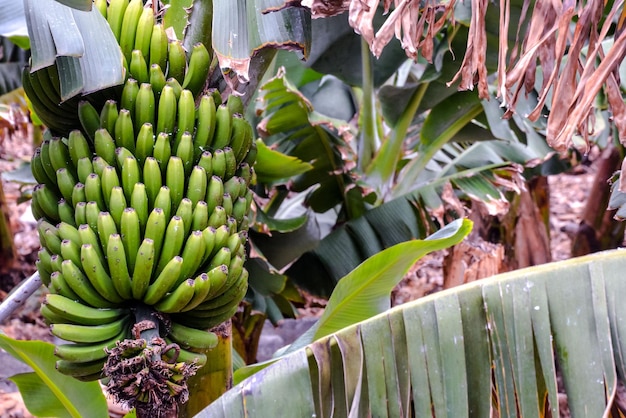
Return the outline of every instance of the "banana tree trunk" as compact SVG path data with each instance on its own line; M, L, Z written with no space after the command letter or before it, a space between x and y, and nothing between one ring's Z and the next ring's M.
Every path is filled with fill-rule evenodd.
M16 255L12 232L10 226L8 208L7 202L4 193L2 180L0 183L0 264L7 267Z

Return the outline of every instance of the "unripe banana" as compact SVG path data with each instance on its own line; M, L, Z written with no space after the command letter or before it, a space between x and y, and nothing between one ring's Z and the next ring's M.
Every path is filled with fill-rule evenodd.
M206 84L211 62L211 55L203 43L197 43L193 45L190 55L187 71L182 85L183 89L187 89L191 91L195 97L200 93Z
M172 206L170 189L166 186L162 186L159 191L156 198L155 197L154 208L161 208L163 212L166 219L170 218Z
M227 265L222 264L215 267L209 271L208 276L210 284L210 288L205 297L203 301L196 305L195 308L205 301L209 300L219 294L220 290L223 289L226 282L228 278L229 271Z
M194 281L191 279L187 279L180 284L170 293L166 295L155 304L154 308L159 311L165 313L174 313L179 312L190 302L194 295Z
M109 207L108 209L116 224L119 230L121 223L122 214L124 210L127 206L127 203L122 186L118 186L111 189L111 195L109 201Z
M253 133L251 125L242 117L234 115L232 119L232 125L230 145L234 152L237 164L242 162L252 143L253 139Z
M99 113L91 103L85 100L81 100L78 105L78 114L79 120L84 131L88 138L93 142L94 138L95 131L100 128L100 117Z
M218 339L217 335L211 332L197 329L185 326L176 322L172 322L169 332L169 337L175 342L185 349L198 350L206 350L214 348L218 344Z
M137 97L134 116L134 123L137 130L145 123L149 123L155 126L156 101L154 93L151 86L148 81L141 83Z
M173 77L169 77L166 81L166 85L172 87L174 92L175 92L177 99L177 101L180 97L183 89L181 83Z
M150 283L152 273L156 258L155 243L151 238L145 237L138 250L135 266L133 272L132 279L130 282L132 297L136 300L142 300L147 290Z
M133 50L131 54L130 63L129 65L130 75L132 78L137 80L139 84L149 83L150 77L149 72L148 65L141 51L139 50Z
M76 181L73 176L67 168L61 168L56 171L57 177L57 183L61 194L66 201L72 202L72 194Z
M224 192L224 186L222 180L219 176L213 175L209 180L206 198L205 200L208 206L208 210L210 214L214 211L216 207L221 205L222 203Z
M137 135L135 156L140 164L144 164L143 163L147 157L151 157L153 150L155 142L155 138L153 128L151 123L145 123L141 126Z
M228 145L224 149L225 166L224 179L227 180L234 176L236 172L237 167L237 163L235 155L232 149Z
M149 82L151 85L156 96L156 97L160 97L164 88L167 84L167 81L164 72L158 64L151 64L149 71L149 75L150 79Z
M189 176L194 165L194 157L193 140L192 136L189 132L185 132L180 136L180 140L177 144L176 152L176 156L182 160L183 164L185 179Z
M130 0L123 17L119 40L119 44L122 51L127 60L131 60L131 54L134 48L137 28L139 20L143 10L143 0Z
M98 11L102 14L102 15L106 20L107 14L107 9L108 5L107 0L94 0L94 5Z
M154 12L152 7L144 7L143 9L136 27L135 42L133 49L140 50L145 59L149 61L150 47L150 43L154 22Z
M100 359L89 362L78 362L63 360L57 360L54 367L61 373L65 375L70 376L82 381L95 381L104 377L102 370L104 361Z
M102 192L102 187L100 177L95 173L91 173L87 178L84 186L85 194L86 198L88 202L92 201L96 202L98 206L102 210L107 210L107 205L105 204Z
M125 148L134 154L135 149L135 137L133 117L130 111L124 108L120 110L115 126L114 139L118 148L121 147ZM136 105L135 109L137 109Z
M33 200L36 201L45 214L47 218L53 222L59 222L58 205L58 200L54 192L50 189L44 184L38 184L33 191Z
M182 219L178 216L173 216L169 221L163 240L158 264L155 272L158 276L162 272L170 261L172 259L180 254L186 239L184 225Z
M144 296L143 301L149 305L153 305L159 302L166 293L170 291L178 280L182 266L183 261L181 256L175 256L169 260L169 261L148 288Z
M140 225L140 229L142 233L145 229L146 224L148 217L149 208L149 204L148 197L145 185L139 182L134 186L130 201L131 201L131 206L136 210L138 217Z
M102 176L102 173L105 167L109 165L103 158L98 155L96 155L92 160L93 172L99 176Z
M95 343L107 340L119 334L123 328L128 326L129 318L125 316L112 322L95 325L86 325L59 323L50 325L50 330L53 335L64 340L79 343Z
M69 202L64 199L60 199L58 203L59 215L60 221L75 226L75 219L74 206Z
M42 143L40 147L40 154L42 166L48 178L51 179L51 183L55 185L56 175L56 171L53 167L50 158L49 152L50 140L46 139Z
M116 169L112 166L108 166L104 168L102 173L101 182L103 197L110 207L111 201L111 195L113 188L121 186L119 180Z
M98 325L104 323L108 323L124 316L130 312L125 308L110 308L102 309L91 307L85 305L58 294L48 294L44 296L42 304L61 316L76 324L89 325Z
M139 84L137 80L132 78L128 78L125 83L122 91L120 103L120 110L125 109L131 113L129 114L134 114L135 108L136 98L139 91Z
M176 150L183 134L187 132L191 134L194 132L195 122L195 101L193 93L187 89L183 89L178 100L177 125L177 129L174 151Z
M119 234L113 234L109 236L106 249L107 253L107 260L112 283L118 293L123 299L128 300L132 299L131 278L126 259L125 249L123 245L122 239ZM142 255L138 254L137 259L138 261Z
M195 274L199 267L200 267L205 250L206 245L203 236L202 231L196 230L190 234L186 241L182 252L183 264L179 281L190 278Z
M200 199L196 204L193 210L192 219L191 230L204 230L208 225L208 216L209 218L208 206L206 202Z
M117 102L112 99L108 99L105 103L100 113L100 127L106 129L110 133L114 132L116 120L117 120L119 110L117 106Z
M216 206L212 213L210 215L208 221L208 225L217 228L222 225L226 224L227 219L228 215L225 210L223 206Z
M78 225L84 224L87 222L86 219L86 202L83 200L75 204L75 224ZM76 185L78 186L80 183ZM75 190L76 192L76 187Z
M168 49L168 69L167 76L172 77L176 79L182 83L184 79L186 71L187 61L187 55L185 50L180 40L176 40L169 42Z
M157 126L157 132L173 133L176 126L178 101L175 93L172 87L166 85L161 92L158 105Z
M111 339L99 343L79 344L60 344L55 347L55 355L61 359L73 362L86 363L106 358L108 355L108 350L112 349L118 342L123 340L129 335L129 331L125 326L122 331Z
M60 254L52 253L51 258L51 266L52 272L57 272L62 273L62 265L63 259L61 255Z
M212 254L215 247L217 231L214 227L207 227L202 230L203 236L205 243L205 252L202 259L202 265L204 265L209 259Z
M62 263L62 270L63 277L70 288L85 302L92 307L97 308L110 308L115 305L101 296L78 266L70 260L64 260Z
M237 115L242 116L245 111L243 103L241 96L234 94L230 94L227 100L226 104L229 109L230 114L234 116Z
M121 218L121 222L120 229L122 237L122 241L125 249L127 263L130 271L134 270L136 258L141 241L140 225L138 215L134 208L129 207L124 209Z
M132 194L136 183L141 182L141 175L138 164L137 160L133 157L128 157L124 159L122 166L121 175L122 185L127 201L131 201Z
M204 94L201 98L198 108L195 134L194 141L195 159L198 160L202 152L208 148L214 135L216 120L216 106L212 95Z
M119 147L117 148L116 149L116 155L117 167L121 169L123 165L126 158L135 158L135 155L128 149L124 147Z
M166 133L159 133L156 138L154 150L153 155L159 164L160 168L162 174L165 174L168 163L171 156L171 152L170 135Z
M31 160L31 170L36 181L40 184L46 184L47 187L51 187L56 190L56 185L55 181L56 177L56 172L54 179L49 177L44 169L41 154L41 147L38 147L35 151L33 156Z
M232 116L226 104L222 104L216 108L216 126L214 135L211 145L214 150L220 149L226 146L230 143L232 132Z
M84 184L88 175L95 171L94 170L91 158L82 158L78 161L77 168L77 177L78 181Z
M212 171L214 175L220 178L225 179L226 169L226 156L224 151L222 148L214 150L212 160Z
M160 168L158 163L156 159L152 157L147 157L144 162L143 169L143 178L146 189L147 194L150 208L154 208L155 201L160 189L162 186L162 180Z
M147 220L144 237L153 240L155 251L155 258L158 259L163 241L168 222L167 218L165 216L163 209L159 207L155 207L150 214Z
M95 201L91 201L87 203L85 214L86 214L87 223L93 231L97 231L97 223L99 214L101 209Z
M96 154L102 158L108 165L115 166L116 164L116 160L115 151L117 146L118 146L108 130L104 128L96 130L94 140L95 150Z
M80 159L85 158L91 159L92 155L92 151L89 144L83 133L77 129L70 132L68 138L68 148L71 159L74 167L77 167Z
M193 296L187 304L181 309L177 312L184 312L192 310L206 299L206 295L207 296L210 289L210 282L209 278L208 273L202 273L193 280L193 286L194 292Z
M80 248L76 243L66 239L61 241L60 249L60 253L61 257L65 260L71 260L75 264L80 266L81 264Z
M99 238L102 248L106 250L108 247L108 243L110 236L118 233L117 226L113 218L109 212L103 211L99 213L97 221L97 229Z
M220 247L209 263L209 269L212 269L222 264L226 265L230 265L231 257L231 253L229 247Z
M61 168L66 168L72 172L75 172L75 168L73 164L66 144L59 138L52 138L49 143L50 150L49 155L52 166L56 172L58 170Z
M170 194L172 202L172 208L177 208L185 193L185 173L182 159L176 156L171 156L166 169L165 183L170 190Z
M116 39L119 41L125 12L129 4L129 0L109 0L109 6L107 10L107 20Z
M164 359L171 363L176 361L179 362L183 362L189 364L197 364L198 366L202 366L206 364L208 359L206 354L202 353L197 353L187 350L181 348L177 350L171 349L162 354ZM166 337L165 340L169 347L174 347L173 344L176 344L171 339Z
M150 54L149 59L150 65L157 64L163 69L167 68L168 46L168 40L167 35L165 29L162 24L158 23L153 26L151 37L150 50Z
M222 206L226 215L227 219L232 215L233 205L232 199L229 193L224 193L223 198Z
M50 280L49 291L55 295L62 296L76 302L83 304L85 303L69 286L65 280L62 273L59 271L53 271L50 275ZM55 256L59 259L61 257Z
M210 151L204 151L200 156L197 165L201 167L206 171L208 180L213 175L212 160L212 155Z
M184 232L185 238L190 234L193 214L193 206L191 201L187 198L183 198L180 203L176 211L175 215L181 218L184 225Z
M92 245L100 260L103 264L106 262L102 248L100 246L100 242L98 237L96 231L91 228L88 224L82 224L77 228L80 239L80 245L87 244Z
M206 196L208 182L207 178L207 174L203 167L198 166L194 166L190 174L187 189L186 197L190 199L194 208L199 201L203 201Z

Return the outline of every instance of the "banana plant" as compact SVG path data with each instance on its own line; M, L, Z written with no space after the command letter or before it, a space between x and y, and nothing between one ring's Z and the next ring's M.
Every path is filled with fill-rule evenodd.
M200 413L197 417L250 417L276 415L288 409L293 416L425 416L484 417L496 412L501 416L557 416L564 410L560 399L561 389L567 397L567 406L573 417L621 416L625 412L616 399L617 388L623 383L626 369L623 359L624 306L617 297L625 291L621 273L626 266L625 250L616 250L579 258L528 268L477 281L400 305L369 319L341 329L291 353L237 385ZM276 393L280 393L282 401L276 404ZM563 390L557 384L562 378Z

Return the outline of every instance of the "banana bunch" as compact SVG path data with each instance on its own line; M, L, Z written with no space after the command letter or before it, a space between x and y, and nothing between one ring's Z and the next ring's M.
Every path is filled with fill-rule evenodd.
M127 71L127 76L135 80L140 85L144 83L150 83L158 95L165 84L172 84L192 92L195 97L200 93L206 82L212 58L211 54L204 44L200 43L195 44L190 51L186 51L180 40L170 38L163 24L155 14L152 6L144 7L143 0L105 0L99 0L94 4L106 19L121 48L124 58L124 65Z
M197 354L185 355L185 351L200 351L214 344L214 335L203 331L224 321L234 314L247 289L247 272L244 267L249 211L253 195L249 187L253 177L252 163L255 157L252 128L241 116L241 100L232 95L226 104L217 103L214 92L203 93L196 107L191 91L184 89L178 95L167 85L158 97L151 87L132 89L133 79L126 81L120 104L110 99L99 113L88 101L80 102L79 113L82 128L71 131L67 138L50 137L34 153L31 167L38 184L33 192L32 209L37 220L41 246L37 267L43 282L49 288L51 301L42 308L55 336L76 343L57 346L59 369L80 378L96 377L105 359L104 348L129 335L129 307L140 302L170 316L172 322L166 338L181 347L182 358L197 358ZM62 305L83 306L82 317ZM131 103L136 107L134 113L125 107Z

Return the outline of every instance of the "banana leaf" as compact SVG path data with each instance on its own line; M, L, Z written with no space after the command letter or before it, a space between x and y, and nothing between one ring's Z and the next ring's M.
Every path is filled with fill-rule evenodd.
M240 383L200 413L198 417L244 417L279 416L285 411L296 417L363 416L385 416L488 417L493 409L503 417L525 417L560 416L558 382L561 378L572 418L608 416L614 404L618 383L624 383L626 368L624 361L626 322L626 306L618 300L626 291L622 273L626 266L626 250L614 250L575 259L514 271L437 293L391 309L371 319L355 324L323 338L287 356Z

